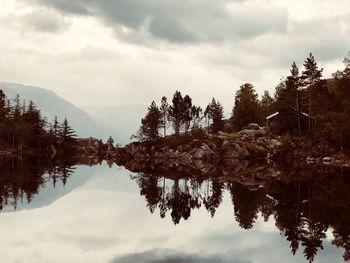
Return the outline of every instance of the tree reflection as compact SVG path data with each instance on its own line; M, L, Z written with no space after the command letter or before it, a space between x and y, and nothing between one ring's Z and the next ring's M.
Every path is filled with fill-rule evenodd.
M340 170L335 168L315 167L301 167L281 171L281 176L263 185L256 181L256 176L244 174L244 180L236 175L228 176L224 178L220 175L207 177L184 174L174 175L173 171L169 176L165 175L146 173L141 173L136 176L140 190L141 195L145 197L149 210L153 213L159 209L160 218L165 218L168 213L174 224L179 224L183 220L187 220L191 215L192 210L197 209L203 206L208 212L210 216L214 217L216 212L223 200L224 191L229 191L234 208L234 214L236 222L244 229L252 229L259 213L266 222L271 216L275 221L276 226L290 244L291 252L294 256L300 249L309 263L313 262L319 250L323 249L323 242L329 229L333 232L334 238L332 242L335 246L345 248L344 260L350 260L350 208L350 175L350 171Z
M14 158L10 158L2 159L0 163L0 211L6 206L10 206L16 209L19 201L30 203L34 197L38 194L40 187L44 187L48 183L52 182L53 186L56 186L57 181L61 181L64 186L68 179L74 172L74 162L67 160L50 160L31 157L23 158L18 157Z
M230 183L229 187L231 194L232 201L234 205L234 212L236 220L242 228L247 229L252 228L254 223L257 218L257 213L261 210L263 202L266 197L265 191L261 187L257 190L251 191L239 183Z

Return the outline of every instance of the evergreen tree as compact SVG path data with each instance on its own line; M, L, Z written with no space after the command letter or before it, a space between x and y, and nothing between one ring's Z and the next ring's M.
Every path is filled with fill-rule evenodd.
M164 137L166 136L167 122L169 118L169 105L165 96L163 96L161 102L160 110L162 114L162 118L163 122L162 124L164 133Z
M55 116L53 125L52 127L53 131L53 135L57 138L59 137L60 130L61 128L57 118L57 116Z
M319 68L312 53L310 53L309 57L305 60L304 65L304 70L302 73L301 79L303 80L303 85L307 88L308 94L308 103L309 125L309 132L313 131L312 130L312 118L313 118L315 114L314 110L315 106L315 92L319 89L322 84L321 80L322 76L323 68L319 69Z
M207 132L209 133L210 131L210 121L212 120L212 116L211 113L212 113L210 108L210 104L208 104L204 112L204 116L207 128Z
M343 71L338 71L333 75L334 79L332 87L333 92L335 96L335 100L334 107L333 111L329 115L328 122L325 126L326 133L328 134L328 138L331 138L338 145L339 145L342 151L346 148L349 149L350 147L350 61L347 57L345 60L344 58L345 67Z
M264 91L264 93L260 102L260 106L262 115L262 118L265 119L265 118L273 113L274 109L275 100L271 97L269 92L268 91Z
M18 94L12 101L6 98L6 96L2 90L0 90L0 146L6 149L11 148L18 151L27 150L51 150L52 145L60 146L64 149L70 147L72 150L76 141L75 138L74 131L69 126L66 119L64 127L60 126L56 117L53 125L48 124L45 118L42 117L40 111L32 101L30 101L27 107L25 100L22 104Z
M261 120L260 116L258 96L252 84L248 83L244 83L246 84L241 85L239 90L236 92L235 101L235 105L233 110L232 123L234 130L241 130L242 128L250 123L256 123L261 124Z
M180 129L182 125L183 119L183 98L180 91L176 91L174 95L172 100L172 104L169 108L169 118L171 121L176 135L179 135Z
M60 132L60 136L61 146L62 150L66 153L72 153L76 144L76 138L75 131L71 128L67 119L68 118L65 118L62 126Z
M7 106L6 96L4 92L0 88L0 122L3 122L7 119L8 115L8 110L9 110Z
M218 133L218 132L223 130L224 125L223 116L223 108L221 104L214 99L213 97L211 103L207 106L205 111L205 115L207 118L207 120L210 120L211 118L212 122L211 129L214 134Z
M20 120L21 118L21 112L22 114L21 109L20 100L20 96L17 94L14 100L13 100L15 105L12 110L12 120L15 121L15 122Z
M190 125L192 118L191 109L192 111L192 100L188 95L184 95L186 96L183 98L182 108L181 113L182 111L182 116L181 121L184 125L185 129L186 134L187 133L190 127Z
M148 109L147 115L141 121L142 125L141 126L141 132L146 139L153 140L159 138L159 130L162 126L163 125L162 120L162 114L161 112L154 101L153 101Z
M114 141L112 137L111 135L107 141L107 157L110 157L111 153L113 156L114 149L115 149L114 145Z
M302 100L301 81L299 74L299 70L294 61L290 73L283 85L281 85L279 89L277 94L276 105L277 110L283 115L281 118L281 123L280 125L282 130L294 130L297 126L299 134L301 133L301 126Z
M0 144L2 140L2 139L7 137L9 131L8 122L9 107L7 106L7 102L5 93L0 89Z
M199 124L202 118L201 116L202 112L202 108L199 106L197 106L193 105L191 109L192 128L196 129L199 128Z

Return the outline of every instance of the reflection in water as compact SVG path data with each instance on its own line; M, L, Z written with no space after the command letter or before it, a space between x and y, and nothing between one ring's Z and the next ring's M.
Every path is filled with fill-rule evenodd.
M242 182L242 178L233 176L225 178L221 176L202 179L201 176L189 178L180 174L176 179L172 173L170 178L156 174L140 173L132 178L136 180L140 188L141 195L145 197L149 210L153 213L158 209L162 218L169 214L174 224L179 224L181 219L185 220L189 218L192 210L204 207L213 218L222 201L224 191L229 191L234 208L234 216L240 227L244 229L249 229L253 227L259 213L267 221L273 217L280 232L290 243L291 252L295 255L298 249L302 250L305 257L309 262L313 261L317 252L323 248L322 244L326 237L326 233L329 228L332 232L334 237L332 244L345 249L343 257L345 261L350 260L350 227L348 223L350 219L350 194L348 190L350 186L350 172L335 168L319 167L307 167L282 171L281 177L271 180L262 187L253 180ZM253 174L248 178L254 178Z
M204 209L208 212L208 216L214 217L223 200L225 193L229 194L233 203L232 222L236 221L242 229L252 229L259 215L266 221L274 220L276 227L284 238L290 243L290 251L295 255L297 251L302 251L306 259L310 262L314 261L316 254L323 249L323 241L327 238L326 233L333 233L332 244L339 248L346 249L343 257L345 261L350 260L350 227L348 223L350 219L350 171L336 168L312 166L301 168L291 168L278 171L272 168L256 167L229 174L192 175L180 173L156 174L148 172L135 174L131 178L136 181L151 213L159 213L161 218L170 217L174 224L179 224L184 220L189 219L193 210ZM30 202L39 194L39 189L51 184L55 187L60 181L64 186L74 172L75 162L67 160L52 160L32 158L21 159L17 158L3 160L0 164L0 208L7 206L17 207L18 202ZM99 163L89 161L90 165ZM281 174L278 177L270 175Z
M9 158L1 160L0 165L0 207L1 211L5 206L12 206L16 209L18 202L25 202L30 203L32 200L38 193L40 187L44 187L47 183L52 182L54 188L59 180L65 185L68 179L74 172L74 162L67 160L51 160L29 157L27 158Z

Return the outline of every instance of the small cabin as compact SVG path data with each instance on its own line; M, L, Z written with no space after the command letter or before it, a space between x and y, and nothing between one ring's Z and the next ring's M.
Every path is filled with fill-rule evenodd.
M292 111L282 110L277 112L276 112L266 117L266 127L271 131L276 133L280 133L285 131L289 131L298 130L298 120L297 111ZM308 129L309 118L309 114L302 112L300 114L300 122L301 130L303 131L307 131ZM314 117L310 117L313 119L313 124L315 120L315 118Z

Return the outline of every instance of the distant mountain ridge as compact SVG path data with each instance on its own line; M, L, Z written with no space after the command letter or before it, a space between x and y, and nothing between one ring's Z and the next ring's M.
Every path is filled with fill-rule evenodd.
M47 89L19 84L14 83L0 82L0 87L5 93L8 99L12 99L16 97L17 94L20 95L21 101L25 100L28 106L29 101L32 100L41 111L42 115L46 117L49 122L53 122L55 115L61 123L66 117L70 124L76 132L79 137L96 137L105 140L110 136L113 136L117 141L120 134L116 129L108 126L100 120L93 118L87 113L61 97L52 91Z
M139 128L141 123L141 119L146 115L148 106L140 104L128 104L124 105L120 104L116 105L97 107L86 107L86 111L92 116L101 120L107 123L113 127L120 127L120 139L122 143L129 143L131 135L136 134Z

